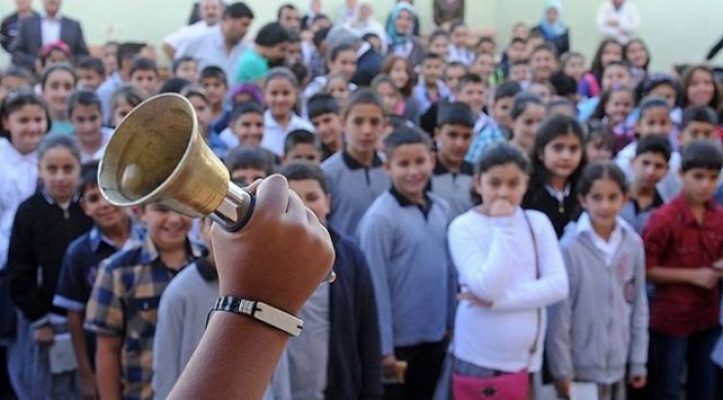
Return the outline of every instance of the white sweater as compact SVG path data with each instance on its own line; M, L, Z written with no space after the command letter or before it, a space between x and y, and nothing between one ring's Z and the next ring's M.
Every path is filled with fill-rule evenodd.
M491 307L484 307L462 300L457 309L455 327L455 356L464 361L486 368L508 372L517 372L526 368L533 373L539 371L541 366L546 318L545 307L566 298L568 294L568 279L554 229L546 216L536 211L527 211L536 238L541 277L536 280L536 261L532 238L522 210L518 208L514 215L509 217L488 217L473 209L455 219L450 226L448 235L451 254L459 275L459 282L463 289L480 299L492 303ZM538 329L537 308L542 308L542 321L536 352L530 358L530 351Z

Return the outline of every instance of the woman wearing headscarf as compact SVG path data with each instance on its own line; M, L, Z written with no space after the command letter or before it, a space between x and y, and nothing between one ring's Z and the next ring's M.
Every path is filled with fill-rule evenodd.
M543 7L543 14L539 24L536 28L548 42L552 43L557 50L559 56L569 51L570 47L569 36L569 29L562 20L562 0L546 0Z
M417 15L413 6L406 2L399 2L392 10L390 18L391 24L387 24L388 54L394 54L408 59L413 66L419 65L422 61L426 51L424 46L417 36L413 35L413 28Z

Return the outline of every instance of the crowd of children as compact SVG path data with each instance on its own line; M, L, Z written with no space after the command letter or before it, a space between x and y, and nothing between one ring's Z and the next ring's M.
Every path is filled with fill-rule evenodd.
M330 234L336 253L337 283L320 285L299 314L304 321L304 334L290 341L264 396L264 400L381 399L527 399L532 390L540 400L546 388L565 399L588 387L601 399L723 399L723 346L721 312L723 277L723 99L715 70L703 64L668 73L649 72L651 53L643 40L603 38L589 63L576 47L574 38L560 20L561 2L547 1L539 27L517 24L507 45L485 36L475 43L465 22L450 20L422 40L414 2L397 1L385 26L373 20L370 5L348 0L350 19L334 23L312 1L313 14L303 18L294 4L283 5L276 20L263 26L253 42L243 38L254 13L246 4L201 0L199 10L207 25L175 36L163 49L174 58L170 70L162 69L152 45L108 42L97 57L75 57L62 41L40 52L37 72L12 64L0 70L0 399L164 399L171 391L203 335L207 314L220 294L209 220L196 221L156 203L125 210L110 204L98 189L98 163L124 116L155 93L178 92L193 105L204 140L229 169L231 179L242 187L279 172Z

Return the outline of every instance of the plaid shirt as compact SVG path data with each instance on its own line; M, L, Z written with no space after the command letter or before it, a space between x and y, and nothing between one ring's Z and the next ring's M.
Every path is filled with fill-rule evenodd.
M152 371L153 343L159 303L161 295L178 271L167 268L162 262L159 254L148 236L143 245L118 253L102 264L87 307L85 328L100 335L120 336L125 338L121 356L121 381L124 400L144 399L152 399L153 394L151 385ZM191 244L188 263L201 256L201 249Z
M469 150L464 160L476 165L479 162L482 154L486 148L495 143L507 141L505 135L496 122L485 114L483 114L477 121L474 128L475 135Z

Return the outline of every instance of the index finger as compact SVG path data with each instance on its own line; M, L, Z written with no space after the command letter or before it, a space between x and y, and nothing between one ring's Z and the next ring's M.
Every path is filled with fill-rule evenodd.
M289 202L289 189L287 180L282 175L274 174L260 182L256 191L256 212L260 211L264 214L275 216L280 216L286 213Z

